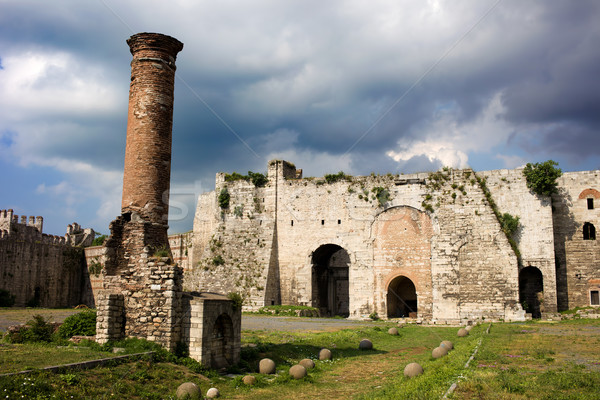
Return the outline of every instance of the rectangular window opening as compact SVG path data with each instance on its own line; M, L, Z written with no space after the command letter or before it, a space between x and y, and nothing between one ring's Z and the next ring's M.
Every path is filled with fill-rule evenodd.
M592 209L594 209L594 199L592 198L588 198L587 201L587 208L591 210Z
M325 221L323 220L321 220L321 225L324 225Z
M337 222L339 226L340 223L341 225L341 221L339 218Z
M595 290L590 292L590 299L591 305L600 305L600 294L598 290Z
M291 226L295 225L294 224L294 222L292 219L291 221Z

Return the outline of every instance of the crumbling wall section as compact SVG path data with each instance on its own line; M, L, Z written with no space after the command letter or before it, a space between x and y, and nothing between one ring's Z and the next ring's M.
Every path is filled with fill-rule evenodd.
M277 286L271 276L276 273L277 265L273 263L272 255L275 227L275 222L272 216L274 207L273 190L271 183L261 188L257 188L250 182L244 180L225 182L223 174L217 174L216 191L200 195L194 224L195 228L193 241L194 245L193 265L185 275L185 290L227 294L233 292L241 294L245 298L244 309L255 310L265 305L279 303ZM224 188L230 195L228 207L219 207L218 196Z
M522 167L514 170L498 170L481 172L477 174L486 179L486 183L498 208L500 214L508 213L515 217L519 217L519 227L513 237L517 244L521 256L519 268L534 267L541 271L543 279L543 307L546 312L557 312L556 271L554 249L554 228L551 197L534 195L527 187Z

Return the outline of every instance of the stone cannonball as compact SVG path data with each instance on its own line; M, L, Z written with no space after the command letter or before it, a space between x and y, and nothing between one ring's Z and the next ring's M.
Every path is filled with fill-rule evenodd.
M451 341L445 340L441 342L440 347L444 347L445 348L449 351L453 349L453 343Z
M185 382L180 385L177 389L176 393L176 397L179 399L189 398L190 399L200 399L200 389L195 383L191 382Z
M472 325L467 325L464 329L468 331L466 332L470 332L473 327Z
M274 361L268 358L265 358L259 361L259 373L264 374L274 374L276 370L276 366Z
M432 352L432 357L436 359L440 358L446 355L448 351L445 347L436 347Z
M332 358L332 352L328 349L322 349L319 353L319 360L323 361L326 360L331 360Z
M398 329L394 327L388 330L388 334L393 335L398 335L399 333L398 334Z
M370 339L364 339L360 341L359 345L359 349L362 350L369 350L373 349L373 345Z
M404 371L404 375L408 377L414 377L420 375L424 372L423 369L420 364L416 363L410 363L405 367Z
M208 389L206 396L208 399L212 399L217 398L220 396L220 393L218 389L213 387L213 388Z
M289 369L289 374L295 379L300 379L304 378L307 374L307 370L306 369L303 365L298 364L293 366Z
M305 367L307 371L308 370L311 369L315 367L315 364L313 360L307 358L300 361L299 364Z
M457 336L460 337L464 337L468 335L469 333L466 329L462 328L460 328L457 333Z
M255 384L256 382L256 377L252 375L246 375L242 378L242 382L246 385L251 386Z

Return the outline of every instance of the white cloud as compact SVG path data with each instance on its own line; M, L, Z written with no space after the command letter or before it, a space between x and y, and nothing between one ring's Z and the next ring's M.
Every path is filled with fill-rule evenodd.
M456 168L468 168L468 154L472 152L486 152L507 140L511 132L510 126L504 121L503 116L505 110L501 102L502 94L497 92L490 100L481 113L471 120L467 121L460 121L460 109L453 105L439 108L435 115L415 129L411 134L411 138L405 136L398 140L398 150L389 150L386 154L399 163L406 162L415 157L424 156L428 158L432 164L439 164Z
M68 115L72 118L80 115L97 116L113 111L123 103L118 91L107 81L101 68L84 64L82 60L64 52L34 51L30 50L23 53L4 54L2 60L3 68L0 72L0 114L4 123L31 120L58 114Z

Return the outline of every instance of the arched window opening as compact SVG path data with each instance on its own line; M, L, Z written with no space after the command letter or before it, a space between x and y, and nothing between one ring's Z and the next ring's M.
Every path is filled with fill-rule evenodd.
M320 312L322 316L349 316L349 269L350 259L348 253L342 247L332 244L325 244L314 251L312 257L312 299L313 306L319 308Z
M583 239L586 240L596 240L596 231L594 225L588 222L585 222L583 228Z
M387 314L388 318L416 318L418 314L418 304L416 290L414 283L408 278L404 276L400 276L393 279L388 286L387 297Z
M541 305L543 302L543 276L540 270L535 267L529 266L521 270L519 274L519 295L521 304L523 308L527 313L531 313L532 318L541 318Z

